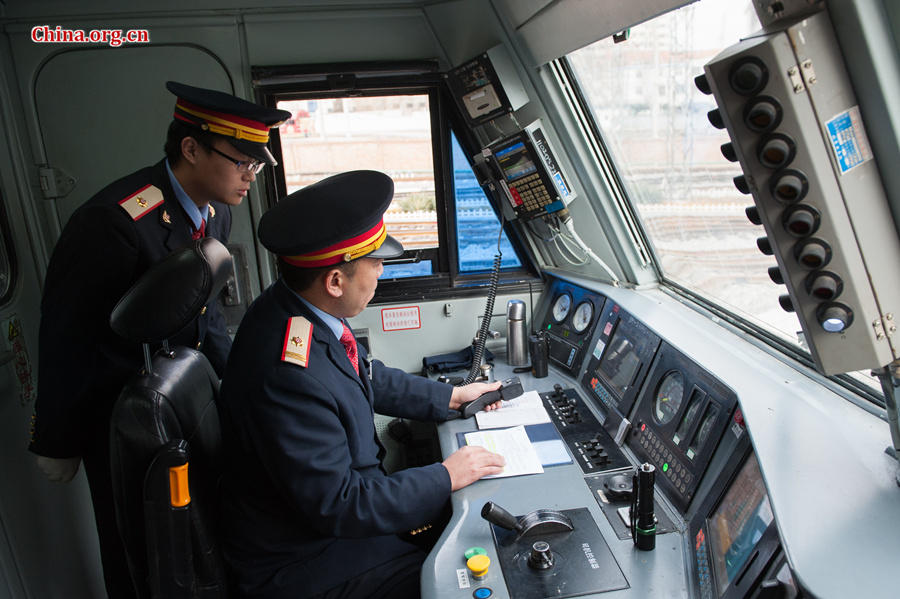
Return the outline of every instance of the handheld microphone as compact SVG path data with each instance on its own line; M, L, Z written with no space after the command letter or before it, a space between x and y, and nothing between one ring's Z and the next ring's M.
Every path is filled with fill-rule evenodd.
M656 525L654 509L654 497L655 467L648 463L643 463L633 477L633 484L632 503L630 513L632 539L638 549L646 551L655 549L655 543Z

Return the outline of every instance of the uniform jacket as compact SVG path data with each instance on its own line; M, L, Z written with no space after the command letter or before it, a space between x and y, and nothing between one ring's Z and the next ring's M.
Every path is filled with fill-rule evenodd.
M39 336L39 382L30 450L48 457L81 456L86 445L105 429L113 404L126 380L143 367L142 347L118 337L109 326L109 317L117 301L148 268L175 250L191 243L191 224L175 196L163 161L127 176L107 186L78 209L68 221L53 252L44 285ZM206 312L169 343L175 345L199 346L219 373L223 372L230 343L218 302L211 302ZM151 183L162 191L163 202L136 220L118 203ZM232 224L229 206L213 201L205 233L227 243Z
M226 556L237 577L242 597L302 597L327 589L413 548L395 535L415 528L437 516L451 495L449 472L439 463L386 475L380 461L382 449L375 435L373 412L422 420L443 421L447 416L452 387L387 367L375 359L369 368L364 347L359 347L360 376L352 368L342 345L329 328L309 310L280 279L257 299L242 320L229 360L219 401L229 456L223 494L223 525ZM303 316L312 323L307 367L282 360L290 317Z

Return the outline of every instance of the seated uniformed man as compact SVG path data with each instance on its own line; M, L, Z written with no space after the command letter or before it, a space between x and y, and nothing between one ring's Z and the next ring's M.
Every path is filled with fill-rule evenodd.
M276 162L266 146L270 128L289 117L290 113L257 105L224 93L171 82L166 86L177 98L165 145L166 159L111 183L75 211L65 227L51 257L44 286L39 337L39 382L30 450L38 455L38 465L52 481L68 482L75 475L82 459L90 486L108 595L116 599L136 596L117 529L110 481L109 422L113 404L126 381L144 365L141 345L124 341L113 332L108 321L116 302L148 268L173 251L207 235L227 244L231 226L230 206L241 204L260 167ZM171 342L201 349L219 374L223 372L231 342L216 301L211 303L203 315Z
M393 196L393 182L383 172L357 171L332 176L286 197L263 216L258 229L260 241L278 257L282 276L253 303L238 330L224 379L220 400L229 458L223 489L223 527L225 555L238 584L239 598L361 597L419 597L419 571L427 553L397 536L438 519L452 492L502 469L504 458L479 447L463 447L441 463L386 474L381 462L384 451L376 436L372 412L421 420L444 421L451 410L500 385L477 383L458 388L390 368L376 360L369 362L364 348L358 347L345 319L359 314L373 297L384 259L402 255L402 245L386 233L382 217Z

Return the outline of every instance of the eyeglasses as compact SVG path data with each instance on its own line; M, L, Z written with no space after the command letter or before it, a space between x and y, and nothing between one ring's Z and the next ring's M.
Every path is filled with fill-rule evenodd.
M230 161L234 164L239 172L257 174L262 170L265 165L264 163L257 160L245 161L235 159L207 144L201 144L205 147Z

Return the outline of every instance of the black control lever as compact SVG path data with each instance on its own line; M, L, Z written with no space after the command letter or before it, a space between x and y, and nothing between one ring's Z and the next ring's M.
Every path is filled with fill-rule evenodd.
M459 409L464 418L469 418L479 411L483 410L485 406L489 405L499 400L507 401L521 395L524 391L521 383L519 377L512 377L503 381L500 388L494 391L487 392L476 399L470 402L461 405Z
M491 502L486 502L482 509L481 514L484 519L502 528L516 532L519 537L562 532L570 532L575 529L570 518L561 512L547 509L539 509L517 518L501 507Z

